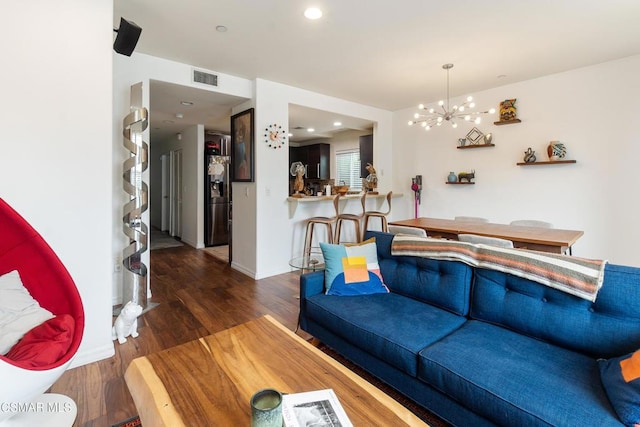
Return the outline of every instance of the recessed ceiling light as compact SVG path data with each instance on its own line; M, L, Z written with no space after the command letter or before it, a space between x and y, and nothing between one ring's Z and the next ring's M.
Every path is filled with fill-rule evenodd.
M338 121L336 121L332 124L335 126L342 126L342 122Z
M292 137L293 135L293 133L288 133L288 137Z
M322 12L319 8L315 7L310 7L305 10L304 15L307 18L311 20L315 20L321 18L322 16Z
M228 28L226 26L222 25L219 25L215 27L216 31L221 32L227 32Z
M184 106L190 106L194 105L194 103L190 101L180 101L180 104Z
M163 123L172 124L175 122L171 120L163 120Z
M310 133L315 131L315 129L313 128L307 128L307 132L308 132Z
M497 78L500 79L506 78L508 76L505 74L500 74L502 75L498 75Z
M175 116L176 118L181 119L183 118L183 114L181 113L176 113Z

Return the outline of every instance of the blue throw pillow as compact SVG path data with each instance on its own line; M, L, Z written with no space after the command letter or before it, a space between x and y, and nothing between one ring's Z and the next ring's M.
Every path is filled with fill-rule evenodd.
M338 245L321 242L320 244L325 264L325 287L327 295L358 295L389 292L387 288L383 283L377 258L377 249L374 237L360 244L348 245Z
M598 360L602 384L613 407L621 421L628 426L640 426L640 349L636 352L619 357L610 359L602 359Z

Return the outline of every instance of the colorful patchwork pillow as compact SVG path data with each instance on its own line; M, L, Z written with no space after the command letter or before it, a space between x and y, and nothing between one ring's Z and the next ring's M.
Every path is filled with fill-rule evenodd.
M605 360L605 359L598 360L602 383L609 399L620 420L627 426L640 426L640 350L633 353L620 357Z
M377 248L374 237L359 244L338 245L334 244L320 243L325 263L325 287L327 295L358 295L390 292L383 282L377 258Z

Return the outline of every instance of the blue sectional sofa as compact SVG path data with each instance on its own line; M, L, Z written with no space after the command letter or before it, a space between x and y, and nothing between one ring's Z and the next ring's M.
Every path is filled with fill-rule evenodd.
M623 425L613 409L601 382L597 359L624 355L640 348L640 269L609 264L605 268L604 282L594 303L528 280L497 271L470 267L460 262L434 260L420 257L391 255L392 234L367 231L366 238L375 237L380 271L391 293L354 296L325 295L323 271L301 275L300 327L309 333L427 409L456 426L616 426Z

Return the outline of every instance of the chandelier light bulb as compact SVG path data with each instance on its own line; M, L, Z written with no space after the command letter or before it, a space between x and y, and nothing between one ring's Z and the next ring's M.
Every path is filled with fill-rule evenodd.
M414 121L409 121L408 124L410 126L412 126L414 123Z
M450 90L449 83L449 73L451 68L453 68L453 64L444 64L442 68L447 71L446 88L447 100L441 100L437 102L438 108L428 107L423 104L418 104L418 109L426 113L415 113L414 120L409 122L410 125L420 123L425 130L431 129L434 125L440 126L445 122L449 122L454 130L462 120L479 124L481 121L480 115L489 113L494 114L496 110L494 107L488 110L475 112L469 111L476 107L472 96L466 96L461 104L455 104L451 106L451 101L449 97Z

